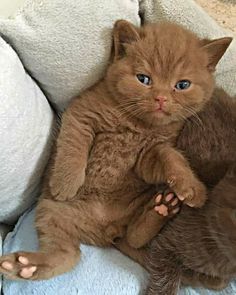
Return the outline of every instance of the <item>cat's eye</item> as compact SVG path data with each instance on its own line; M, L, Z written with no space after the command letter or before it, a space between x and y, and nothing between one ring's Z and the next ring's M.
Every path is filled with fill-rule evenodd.
M175 86L176 89L179 90L184 90L189 88L191 84L192 83L188 80L181 80L177 82Z
M142 84L146 85L150 85L151 83L151 78L149 76L142 74L138 74L136 76L137 78Z

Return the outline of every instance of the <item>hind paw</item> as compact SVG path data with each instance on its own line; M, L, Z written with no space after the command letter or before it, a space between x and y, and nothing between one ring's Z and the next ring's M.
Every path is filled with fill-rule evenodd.
M155 203L154 210L160 215L166 217L171 217L178 213L179 212L181 203L175 194L171 192L165 193L160 194L159 193L155 199Z

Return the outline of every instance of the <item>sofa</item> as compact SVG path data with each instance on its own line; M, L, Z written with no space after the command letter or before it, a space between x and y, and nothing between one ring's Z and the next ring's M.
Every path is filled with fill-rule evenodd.
M66 107L73 96L77 95L101 77L108 62L111 45L111 29L116 19L126 19L139 26L143 22L169 20L179 23L196 32L202 37L213 38L233 35L220 27L193 0L44 0L27 0L15 16L8 19L0 19L0 205L0 250L2 254L20 250L33 251L37 249L37 235L34 228L34 208L40 194L41 182L58 126L57 119ZM147 272L140 266L114 249L104 249L83 245L81 263L70 272L46 281L13 281L6 278L1 278L1 292L5 295L66 295L135 295L144 293L148 278ZM235 39L217 68L216 83L232 95L236 95L236 41ZM179 292L183 295L220 294L236 294L236 285L233 281L227 289L219 293L201 289L184 288Z

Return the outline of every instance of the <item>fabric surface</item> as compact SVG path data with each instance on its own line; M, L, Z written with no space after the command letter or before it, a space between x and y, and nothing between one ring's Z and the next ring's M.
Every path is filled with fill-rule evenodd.
M29 281L17 281L3 280L3 295L9 295L71 295L133 295L142 294L147 278L146 272L137 264L114 249L103 249L90 246L82 246L82 257L81 261L75 269L71 272L46 281L31 282ZM37 249L37 238L33 224L34 220L34 210L26 213L19 221L14 231L7 236L4 245L3 250L4 254L22 249L32 251Z
M152 22L166 20L175 22L184 26L198 34L200 36L206 38L216 38L228 36L232 36L232 32L227 31L219 26L194 0L140 0L140 9L145 21ZM223 88L227 92L231 95L236 95L236 37L234 39L230 46L218 65L216 75L217 84Z
M0 38L0 143L0 202L1 206L0 215L0 222L13 223L34 202L38 192L41 175L48 159L51 129L53 121L53 116L48 103L45 97L32 79L26 73L19 59L13 49Z
M95 247L82 245L82 259L75 269L71 272L46 281L13 281L3 278L3 294L6 295L87 295L143 295L146 286L148 277L146 272L137 264L114 249L103 249ZM34 209L27 211L20 219L13 232L9 233L4 243L3 250L4 254L21 250L33 251L37 249L37 236L34 227ZM231 284L224 292L212 292L207 290L186 288L180 291L178 295L231 295L236 294L236 285Z
M2 255L3 246L3 242L6 235L10 230L11 228L8 226L4 224L0 224L0 255ZM0 290L2 290L2 277L0 274Z
M84 89L93 84L101 77L107 64L110 53L111 41L111 30L115 21L120 18L124 18L138 25L139 23L138 8L138 0L96 0L92 1L56 0L28 0L25 5L19 13L14 19L4 20L0 20L0 32L5 37L18 53L27 69L36 80L37 80L49 99L61 110L65 107L70 99Z

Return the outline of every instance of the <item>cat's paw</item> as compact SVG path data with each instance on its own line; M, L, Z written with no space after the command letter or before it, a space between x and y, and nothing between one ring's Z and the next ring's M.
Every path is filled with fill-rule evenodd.
M80 187L84 184L85 178L85 169L84 169L80 171L80 173L68 175L64 175L59 173L54 173L51 178L49 182L50 190L55 200L62 201L70 200L74 198L78 191Z
M178 198L182 201L187 205L191 207L201 207L205 204L207 197L207 193L206 188L203 183L202 183L195 177L188 177L186 174L185 178L182 174L182 176L176 177L172 177L167 181L169 185L174 191Z
M33 280L42 278L47 277L47 270L49 266L41 253L21 252L18 252L2 256L0 259L0 272L6 276L11 279L24 279Z
M175 215L179 212L181 204L180 200L178 198L174 193L170 192L165 193L165 192L161 194L156 195L155 202L154 210L160 215L166 217L171 217Z

